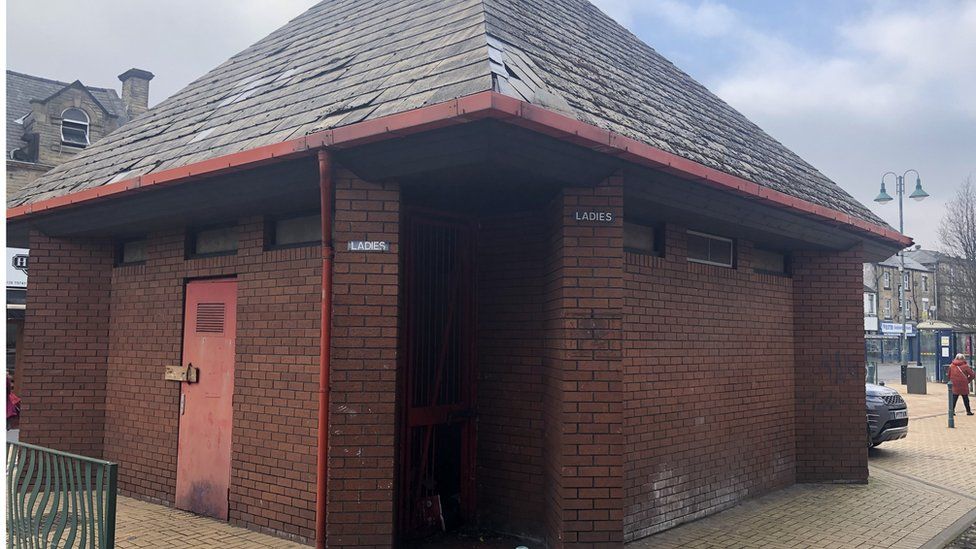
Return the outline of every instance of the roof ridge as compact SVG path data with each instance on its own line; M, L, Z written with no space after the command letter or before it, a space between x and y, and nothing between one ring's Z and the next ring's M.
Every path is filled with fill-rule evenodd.
M11 205L24 204L108 184L122 171L145 175L287 140L317 130L342 127L491 90L565 115L708 168L871 224L888 225L837 184L587 0L324 0L201 76L130 124L60 165L11 199Z
M54 84L57 84L65 86L69 86L75 82L66 82L54 79L29 74L9 69L5 69L7 73L42 81ZM83 86L91 90L104 91L109 91L118 94L118 92L113 88L102 87L87 85L82 82ZM75 81L81 82L80 78Z

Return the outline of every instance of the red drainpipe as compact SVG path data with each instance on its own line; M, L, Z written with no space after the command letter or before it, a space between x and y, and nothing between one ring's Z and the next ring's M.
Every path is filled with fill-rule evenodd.
M316 524L315 528L316 548L321 549L326 548L326 522L329 424L329 386L332 308L332 262L334 250L332 244L333 169L331 154L323 148L318 153L321 208L321 237L322 245L321 300L320 359L318 419L316 508Z

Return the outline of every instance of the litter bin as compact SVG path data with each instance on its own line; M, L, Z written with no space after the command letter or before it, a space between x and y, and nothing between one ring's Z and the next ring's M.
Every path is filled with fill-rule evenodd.
M907 373L907 390L909 394L927 394L927 382L926 367L910 366L906 367Z

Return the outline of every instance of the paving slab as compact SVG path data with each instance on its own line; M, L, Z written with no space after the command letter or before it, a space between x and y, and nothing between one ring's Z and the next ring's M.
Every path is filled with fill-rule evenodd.
M801 484L747 501L721 513L628 544L628 549L692 547L697 548L759 547L778 548L810 547L821 548L898 548L943 547L967 529L976 513L976 416L956 416L956 429L947 428L947 397L945 384L929 384L927 395L908 395L905 386L889 385L905 396L910 412L909 435L906 439L885 443L869 452L870 480L865 485Z
M910 430L907 439L883 444L869 453L870 477L867 485L801 484L741 503L726 511L629 544L626 549L663 548L766 548L911 549L949 546L955 549L971 547L976 531L955 541L976 519L976 429L976 416L956 416L956 429L947 429L947 399L944 385L930 383L928 395L909 395L903 386L891 385L907 399L910 413ZM297 549L307 546L177 510L120 496L117 529L117 546L121 549L167 547L238 549L265 548Z
M276 549L308 549L305 545L233 526L225 522L158 505L120 496L117 505L116 548L121 549L162 548L243 549L271 548Z

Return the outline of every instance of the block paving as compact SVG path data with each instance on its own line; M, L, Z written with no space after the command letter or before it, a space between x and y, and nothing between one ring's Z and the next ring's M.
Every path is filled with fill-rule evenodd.
M910 548L943 546L936 538L951 528L958 528L960 520L976 521L976 416L956 416L956 429L947 429L947 398L945 385L929 384L927 395L908 395L905 386L891 385L905 397L910 412L909 437L900 441L885 443L869 452L870 477L867 485L801 484L748 501L729 510L630 544L627 549L688 547L693 548L786 548L805 547L828 548Z
M870 478L868 484L801 484L747 501L719 514L628 544L628 549L673 548L797 548L802 547L860 549L940 547L962 533L950 548L973 547L976 531L962 532L967 525L959 522L976 515L976 417L956 416L956 429L946 428L945 386L930 383L928 395L909 395L903 386L893 386L905 396L910 409L910 433L907 439L884 444L870 452ZM217 548L299 548L301 544L232 526L220 521L120 496L117 541L119 549L158 547ZM953 529L958 530L942 543L936 538Z

